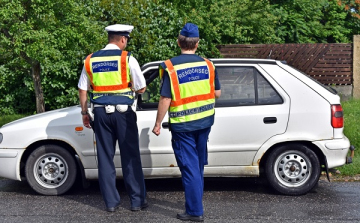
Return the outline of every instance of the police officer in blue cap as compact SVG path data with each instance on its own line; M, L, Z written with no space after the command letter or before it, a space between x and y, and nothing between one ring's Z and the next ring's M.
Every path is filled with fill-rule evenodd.
M146 88L146 82L136 59L130 55L130 53L124 50L128 43L133 26L129 25L116 24L104 28L108 33L108 43L105 48L87 56L84 62L84 66L78 83L82 119L85 127L94 129L96 139L98 163L98 173L100 188L106 206L106 210L113 213L120 204L120 197L116 187L116 173L115 166L113 161L116 149L117 142L120 148L121 164L126 189L130 198L131 208L132 211L138 211L148 206L146 199L146 193L139 148L139 141L138 130L136 120L136 114L132 106L134 102L135 92L140 94L144 92ZM87 98L87 91L90 91L90 100L94 111L88 111ZM93 126L90 126L90 118L89 113L94 115Z
M203 182L204 165L207 165L207 142L211 127L214 122L214 113L215 99L221 96L220 84L215 67L212 62L195 54L199 43L199 33L198 28L195 24L187 23L181 31L177 41L181 51L181 55L170 59L160 64L159 69L159 75L161 79L160 99L158 109L155 125L153 129L153 134L160 135L161 123L167 111L168 112L170 129L172 136L172 145L177 162L181 172L183 185L185 192L185 212L177 214L178 219L186 221L204 221L202 200L203 194Z

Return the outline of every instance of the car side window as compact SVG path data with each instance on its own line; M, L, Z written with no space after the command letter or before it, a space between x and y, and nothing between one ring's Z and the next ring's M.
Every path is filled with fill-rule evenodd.
M221 97L216 100L216 107L231 106L260 105L275 104L280 104L284 102L281 97L264 77L260 73L255 67L235 67L230 67L216 66L217 71L221 85Z
M281 97L271 85L260 73L255 67L248 66L241 67L237 66L231 67L217 66L216 68L221 85L221 97L216 100L216 107L236 106L257 105L280 104L284 102ZM147 88L144 94L140 95L138 98L138 109L145 110L152 110L157 109L160 96L160 81L158 75L158 68L147 71L144 74L147 84Z
M256 80L257 78L257 90L258 100L258 104L263 105L277 104L281 104L284 102L283 101L281 97L270 84L258 71L257 75Z
M139 95L138 100L138 109L149 110L147 109L154 110L152 109L157 109L159 100L160 98L160 80L158 76L158 69L157 68L151 70L144 73L144 78L145 76L147 86L146 89L145 93Z

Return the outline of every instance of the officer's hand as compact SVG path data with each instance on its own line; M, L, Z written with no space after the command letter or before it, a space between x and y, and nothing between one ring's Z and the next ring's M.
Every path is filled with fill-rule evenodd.
M83 125L87 128L91 129L92 128L90 124L90 119L88 115L82 115Z
M158 136L159 134L160 136L160 132L161 126L156 124L155 125L152 131L154 134Z

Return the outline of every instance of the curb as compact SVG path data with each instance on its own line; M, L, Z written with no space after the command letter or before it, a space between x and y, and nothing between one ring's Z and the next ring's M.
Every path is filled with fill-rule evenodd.
M340 174L335 174L329 173L330 181L331 182L353 182L360 181L360 174L359 174L352 176L344 176ZM320 180L328 181L326 174L322 173L320 177Z

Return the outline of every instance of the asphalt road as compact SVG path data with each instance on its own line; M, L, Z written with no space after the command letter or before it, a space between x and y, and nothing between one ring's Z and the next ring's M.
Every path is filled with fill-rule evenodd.
M257 178L207 178L205 182L204 204L205 210L205 222L310 222L360 222L360 182L328 182L324 180L320 180L318 187L312 192L306 195L296 197L279 195L269 188L264 180ZM180 179L170 179L146 180L148 195L149 207L139 212L131 212L129 208L130 204L122 182L118 180L118 187L122 200L121 207L114 213L106 212L99 189L97 181L93 181L87 190L77 186L64 196L42 196L35 193L26 182L14 181L0 178L0 222L14 222L19 223L38 222L137 222L183 222L175 218L176 213L183 211L184 201L182 188Z

